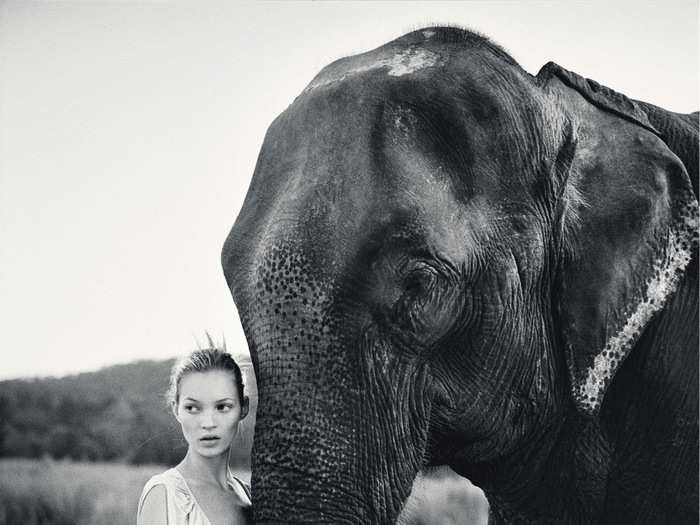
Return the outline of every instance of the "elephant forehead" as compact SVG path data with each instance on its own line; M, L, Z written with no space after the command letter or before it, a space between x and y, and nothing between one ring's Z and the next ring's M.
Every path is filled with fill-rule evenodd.
M445 59L440 53L415 45L405 48L381 53L371 52L343 59L325 68L309 85L305 90L305 93L321 87L337 83L355 75L375 70L385 69L388 76L393 77L399 77L417 72L427 68L444 65Z

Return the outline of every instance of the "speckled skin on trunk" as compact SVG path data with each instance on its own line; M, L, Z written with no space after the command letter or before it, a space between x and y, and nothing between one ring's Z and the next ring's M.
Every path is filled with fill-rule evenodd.
M417 473L425 466L447 464L485 490L495 524L682 524L698 522L698 480L697 115L679 115L633 100L550 63L534 78L487 38L455 28L429 28L413 32L370 52L339 60L323 70L269 128L244 205L223 248L222 264L249 343L258 382L259 400L253 455L253 504L257 523L395 524Z

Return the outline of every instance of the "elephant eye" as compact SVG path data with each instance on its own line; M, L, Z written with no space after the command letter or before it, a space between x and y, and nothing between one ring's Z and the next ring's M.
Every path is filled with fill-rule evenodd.
M414 296L424 294L430 292L434 285L437 277L436 271L427 266L422 265L409 273L405 281L405 292Z
M391 331L394 337L403 342L405 346L412 346L416 348L427 348L444 339L453 329L457 320L462 318L456 313L462 311L466 301L462 285L463 275L454 270L453 266L441 260L414 260L402 268L403 277L401 283L402 294L393 305L391 312Z
M402 327L420 331L422 324L426 321L425 316L426 308L431 304L439 289L439 282L440 278L437 271L427 264L418 264L407 273L403 281L403 293L401 297L394 305L394 313L395 319Z

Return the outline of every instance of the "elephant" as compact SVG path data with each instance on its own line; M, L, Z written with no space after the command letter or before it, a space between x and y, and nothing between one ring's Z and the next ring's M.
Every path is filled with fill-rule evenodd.
M322 70L267 130L244 203L222 248L222 265L251 353L260 393L252 457L253 506L256 523L395 524L419 471L444 464L482 488L490 504L489 521L496 524L677 524L698 522L698 114L678 114L629 97L550 62L533 77L499 46L483 35L457 27L428 27L408 33L372 51L336 60Z

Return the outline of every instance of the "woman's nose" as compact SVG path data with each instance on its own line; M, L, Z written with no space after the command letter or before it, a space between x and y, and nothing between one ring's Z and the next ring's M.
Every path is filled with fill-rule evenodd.
M215 427L216 425L213 415L211 412L204 412L201 422L201 425L203 429L210 429Z

